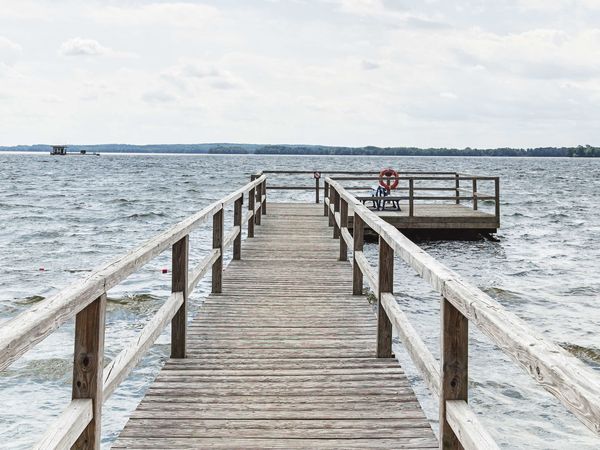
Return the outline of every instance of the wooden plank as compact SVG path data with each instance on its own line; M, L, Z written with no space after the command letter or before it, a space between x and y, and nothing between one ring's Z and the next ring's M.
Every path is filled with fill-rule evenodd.
M405 349L420 372L428 386L434 394L439 396L440 388L440 376L439 365L414 328L410 323L404 312L400 308L392 294L387 293L382 296L382 305L395 328Z
M192 273L189 277L188 294L193 292L195 288L199 282L212 266L217 259L221 256L220 249L216 248L211 250L209 254L208 254L197 264Z
M31 449L36 450L69 449L77 440L91 421L93 417L93 403L91 399L74 399L54 422L46 431L40 439Z
M465 401L461 400L448 400L446 403L446 418L452 429L464 448L467 450L499 450L498 446L490 435L479 421L475 414Z
M364 255L363 251L356 251L354 254L354 258L363 275L367 280L367 284L368 284L372 292L376 293L379 291L378 280L374 270Z
M450 302L442 298L441 313L441 346L440 350L441 358L440 364L441 368L439 403L440 431L440 449L463 449L461 442L447 420L446 407L446 400L461 400L466 402L468 398L468 319L461 314Z
M173 245L172 254L172 293L181 293L182 301L171 322L171 358L185 358L186 354L187 322L188 273L189 245L189 235L186 235L179 241Z
M348 223L348 203L344 199L340 199L340 225L339 223L341 236L339 247L339 261L348 261L348 247L353 241L351 236L347 229Z
M233 225L237 230L236 237L234 241L233 252L233 260L241 260L241 240L242 214L243 200L243 196L235 201L234 208L234 218Z
M141 359L146 352L161 334L167 324L180 309L183 304L183 293L179 292L174 292L169 298L165 304L160 308L135 339L124 348L104 369L103 396L104 400L111 396L112 394L133 368Z
M224 219L223 208L220 208L213 216L213 222L212 245L213 249L219 249L219 256L212 265L212 293L218 293L222 292L223 253L224 249L223 244L223 239Z
M377 357L382 358L388 358L392 356L392 325L382 304L382 296L386 293L393 293L394 265L394 254L392 249L383 238L379 238L379 267L378 286L377 325Z
M74 355L73 370L72 399L90 399L92 403L92 417L73 445L73 449L99 449L101 434L101 417L103 398L102 386L103 374L104 341L106 308L106 294L103 294L77 314L75 324Z

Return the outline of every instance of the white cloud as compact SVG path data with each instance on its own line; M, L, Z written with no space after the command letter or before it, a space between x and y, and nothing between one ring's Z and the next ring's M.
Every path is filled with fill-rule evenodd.
M163 27L167 26L188 27L198 28L214 20L219 16L218 9L212 6L190 2L175 2L171 3L153 2L151 3L122 6L124 5L116 6L111 5L100 8L94 8L89 14L97 20L113 25L139 26L156 25Z
M98 41L91 39L87 39L76 37L62 43L60 48L59 53L65 56L100 56L109 54L111 51L110 49L101 45Z
M184 91L191 92L198 91L208 87L213 89L226 90L245 89L245 83L240 77L236 76L230 71L219 68L214 65L196 61L187 61L181 63L166 70L161 73L161 78L171 84Z
M22 47L18 44L10 40L6 37L0 36L0 63L11 64L15 62L22 53Z
M147 91L142 95L142 99L148 103L169 103L177 101L177 97L167 91L163 90L156 89L156 90Z

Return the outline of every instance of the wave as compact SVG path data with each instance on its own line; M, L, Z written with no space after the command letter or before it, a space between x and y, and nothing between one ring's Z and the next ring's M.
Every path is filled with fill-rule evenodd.
M565 343L560 343L559 345L581 360L585 362L590 363L596 367L600 367L600 349L592 347L587 347L581 346L577 344Z

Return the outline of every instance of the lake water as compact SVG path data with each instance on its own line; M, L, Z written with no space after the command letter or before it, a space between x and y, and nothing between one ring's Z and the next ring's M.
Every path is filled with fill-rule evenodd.
M497 241L444 241L420 243L428 252L475 284L546 336L565 347L595 370L600 372L600 278L598 274L600 254L600 159L345 157L174 155L110 155L78 157L54 157L38 154L0 154L0 321L5 321L85 275L91 269L112 259L247 182L250 173L263 169L377 170L385 166L417 171L455 171L501 177L502 222ZM599 448L600 441L472 327L470 343L470 402L497 441L507 448ZM3 448L27 448L70 401L73 337L73 325L70 321L0 375L0 440ZM112 359L139 330L170 293L170 274L161 274L161 267L170 267L168 251L109 292L105 356ZM105 405L103 412L103 441L106 448L115 439L169 352L169 334L164 335ZM419 277L397 260L397 299L436 357L439 353L439 299ZM401 350L399 356L431 421L437 426L436 403ZM210 246L209 228L205 227L191 236L191 258L196 262ZM314 200L314 192L269 193L269 200ZM210 276L191 295L191 313L197 310L209 289ZM376 249L371 244L366 251L374 258ZM307 175L305 183L312 186L313 180Z

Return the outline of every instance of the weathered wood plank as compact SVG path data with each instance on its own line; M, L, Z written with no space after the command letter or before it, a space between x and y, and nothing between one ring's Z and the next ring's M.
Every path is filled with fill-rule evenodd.
M104 369L103 395L104 401L110 396L127 376L162 332L167 324L180 309L183 302L183 295L180 291L171 295L167 301L157 312L146 325L136 338L119 353Z
M103 375L104 342L106 311L106 294L103 294L76 315L74 346L72 399L90 399L92 403L92 418L72 446L75 449L92 449L96 450L100 448L101 428L101 417L103 398L103 389L102 383Z
M69 449L73 445L91 421L93 416L93 404L91 399L74 399L47 430L38 442L31 448L34 450L56 450Z
M446 419L463 447L467 450L499 450L499 448L491 436L479 421L476 415L465 401L461 400L448 400L446 403Z

